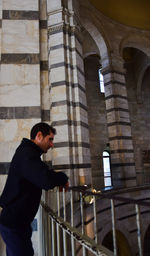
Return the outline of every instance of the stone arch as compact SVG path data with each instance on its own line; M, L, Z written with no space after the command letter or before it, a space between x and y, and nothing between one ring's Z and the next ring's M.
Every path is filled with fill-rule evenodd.
M82 17L81 23L82 21L82 26L86 29L91 36L95 42L99 50L99 55L101 58L102 66L104 67L108 66L110 61L108 60L110 59L109 56L108 46L105 39L104 38L95 25L88 19L84 17Z
M134 241L133 239L130 235L130 234L126 226L126 225L116 222L116 230L122 234L126 239L128 242L129 247L130 247L132 253L130 254L133 255L133 249L135 248L132 248L133 243L134 245ZM99 232L98 235L98 239L99 239L101 244L103 244L104 239L108 234L112 232L112 227L111 229L112 224L111 221L108 221L106 225L105 223L105 228L101 229L103 230ZM129 238L130 236L130 239L127 238Z
M138 79L137 84L137 92L136 90L137 96L137 103L141 104L142 102L143 104L142 93L142 83L144 76L144 75L146 71L150 66L150 61L149 63L145 63L147 64L141 69Z
M123 56L123 49L129 47L136 48L142 51L149 57L150 57L150 41L147 37L143 36L141 37L140 35L134 34L130 34L128 35L121 40L119 47L120 56Z
M126 255L131 256L132 254L131 248L127 239L123 233L119 230L117 228L116 232L117 244L118 255L122 256ZM112 251L113 251L113 240L112 231L111 231L107 233L103 240L102 245L104 245L104 246Z

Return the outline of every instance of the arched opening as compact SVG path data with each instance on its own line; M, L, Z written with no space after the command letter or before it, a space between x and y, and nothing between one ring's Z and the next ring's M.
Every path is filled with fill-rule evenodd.
M100 93L99 76L99 70L101 66L100 61L100 57L97 55L90 55L84 59L85 80L86 90L87 101L88 111L89 129L90 141L91 161L92 167L92 175L93 187L97 189L104 187L104 181L103 160L103 153L105 146L108 141L108 134L106 114L105 98L104 93Z
M103 152L103 162L104 178L104 186L107 188L112 186L112 182L111 171L111 164L110 153L109 149L107 150L106 148ZM107 144L108 149L109 148L109 144Z
M126 75L126 83L129 106L131 124L134 152L136 167L137 181L138 185L143 184L150 183L150 141L149 132L150 114L149 116L150 110L150 88L149 84L150 78L150 58L143 52L136 48L129 47L124 49L123 53L123 57L125 61Z
M117 255L120 256L131 256L132 254L131 255L131 250L128 242L125 236L118 230L116 230L117 247ZM102 245L103 245L112 251L113 251L113 239L112 232L109 232L105 237L102 243Z

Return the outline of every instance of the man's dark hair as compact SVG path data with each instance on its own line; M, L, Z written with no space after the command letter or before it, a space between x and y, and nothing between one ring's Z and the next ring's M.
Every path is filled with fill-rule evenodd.
M39 131L42 132L42 133L44 137L50 134L51 131L55 136L56 132L56 129L48 124L46 123L41 122L36 124L32 127L30 134L30 138L33 139L35 139L36 136Z

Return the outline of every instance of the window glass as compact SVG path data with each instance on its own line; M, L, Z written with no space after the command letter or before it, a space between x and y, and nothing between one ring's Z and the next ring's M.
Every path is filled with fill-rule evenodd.
M99 70L99 82L100 88L100 92L103 93L105 92L104 87L104 79L100 69Z
M104 183L105 187L113 185L112 184L111 180L111 176L110 161L110 154L106 151L104 151L103 154L103 160L104 176Z

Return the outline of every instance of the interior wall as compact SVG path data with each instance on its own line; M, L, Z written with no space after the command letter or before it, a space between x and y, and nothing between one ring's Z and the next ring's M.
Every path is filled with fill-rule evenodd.
M89 126L90 140L91 159L92 167L92 175L93 187L98 189L104 186L104 180L102 160L102 154L107 142L108 142L108 136L106 116L105 98L103 93L100 92L99 79L98 71L100 67L99 57L95 55L93 55L88 57L84 60L85 74L86 93L87 97L88 113Z
M149 177L150 169L150 164L144 164L143 159L143 151L150 150L150 138L149 134L150 126L150 107L149 103L150 97L150 88L149 84L150 78L150 67L146 69L141 83L140 96L137 93L138 75L140 71L147 61L147 56L143 53L137 49L133 49L131 58L127 61L125 65L126 69L126 77L128 97L131 122L133 142L135 155L135 160L137 176L137 180L138 184L146 183L150 181ZM138 100L139 96L141 99L140 103Z

